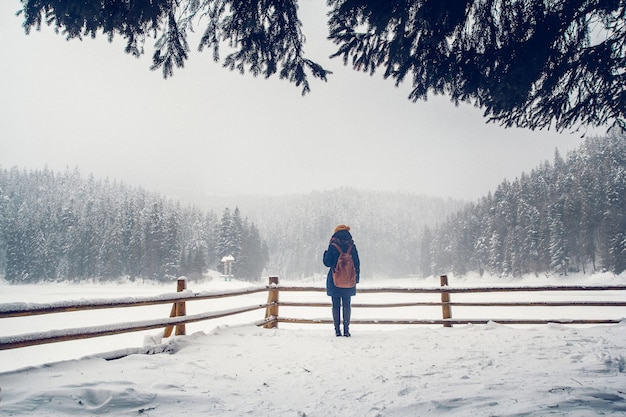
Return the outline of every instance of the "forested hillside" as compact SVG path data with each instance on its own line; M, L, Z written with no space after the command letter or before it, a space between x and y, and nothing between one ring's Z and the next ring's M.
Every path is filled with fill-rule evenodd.
M255 279L260 276L267 260L267 249L255 225L242 217L239 209L224 209L220 219L213 211L206 212L192 207L184 207L157 194L119 184L96 180L92 177L83 180L77 170L55 173L49 170L27 172L14 168L8 171L0 169L0 273L10 282L17 283L60 280L113 279L124 277L160 280L171 280L183 275L195 278L209 268L216 269L222 256L233 254L237 260L232 272L240 278Z
M224 208L220 218L215 214L225 201L215 196L207 211L181 205L155 193L91 177L83 179L77 170L55 173L49 170L27 172L14 168L0 171L0 273L10 282L33 282L44 280L114 279L120 277L168 280L181 275L194 277L209 269L219 268L221 257L232 253L235 258L233 274L241 278L255 280L266 274L275 274L293 279L325 273L321 257L336 223L346 223L351 226L361 254L363 276L402 276L419 273L419 246L423 228L441 221L463 206L462 202L407 194L363 191L346 188L329 191L279 197L240 197L236 199L254 221L242 217L239 209Z
M528 273L552 273L564 275L574 271L605 270L619 273L626 270L626 137L622 134L612 134L604 138L588 138L578 150L570 153L565 160L556 152L553 164L546 162L528 174L523 174L512 182L504 181L494 192L452 216L442 225L427 232L422 239L425 268L437 272L451 270L460 274L470 271L487 271L494 274L517 276Z
M528 273L552 273L565 275L573 271L609 270L618 273L626 270L626 137L614 134L601 138L590 138L564 159L555 151L554 163L546 163L512 181L504 181L494 192L474 203L410 194L356 190L348 188L277 197L253 196L230 198L234 211L223 198L214 197L205 210L181 204L141 189L80 176L77 170L58 173L47 171L0 170L0 272L9 282L33 282L38 280L141 278L168 280L183 275L193 277L218 266L223 255L235 256L234 276L253 281L271 273L291 280L326 274L321 258L334 227L341 222L350 225L359 250L363 277L392 277L485 271L498 275L519 276Z
M282 196L278 198L260 198L238 201L254 217L267 242L270 255L267 270L272 273L293 279L327 273L322 261L322 255L327 246L333 230L337 224L344 223L349 225L360 254L362 277L400 277L420 274L420 251L421 237L425 228L443 222L448 216L462 208L466 203L462 201L414 194L359 190L351 188L339 188L334 190L314 192L306 194Z

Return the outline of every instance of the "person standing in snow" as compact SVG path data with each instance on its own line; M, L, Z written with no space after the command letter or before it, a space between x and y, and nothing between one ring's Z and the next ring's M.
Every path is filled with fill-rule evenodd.
M325 266L329 267L326 283L327 295L331 297L332 301L332 309L333 319L336 336L342 336L340 328L341 318L341 310L343 310L343 323L344 327L343 336L350 337L349 329L351 313L351 297L356 295L356 284L350 288L340 288L335 285L333 278L333 273L337 265L340 254L340 250L334 245L338 245L342 252L350 251L356 274L356 283L358 283L360 278L360 262L357 249L350 232L350 227L341 223L335 228L328 247L323 256L323 262Z

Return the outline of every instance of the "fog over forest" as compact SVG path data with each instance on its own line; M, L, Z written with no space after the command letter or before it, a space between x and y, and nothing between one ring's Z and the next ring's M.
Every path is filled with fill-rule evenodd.
M529 273L566 275L571 272L612 271L618 273L626 269L626 140L620 135L612 134L606 137L586 139L581 148L562 157L557 150L553 162L545 161L531 172L504 181L498 188L477 202L466 202L421 195L342 188L295 195L275 196L215 197L203 207L189 205L137 188L89 176L85 179L77 169L56 173L47 169L39 171L0 168L0 272L10 283L88 279L109 280L118 278L172 280L181 275L198 278L208 269L218 269L223 256L234 255L233 275L253 282L269 274L291 279L321 278L326 271L321 259L335 225L342 223L349 224L360 253L363 277L403 277L486 271L499 276L518 276Z
M557 148L552 161L540 161L532 172L523 172L516 178L507 178L494 190L477 201L471 202L400 193L366 191L347 188L283 197L244 197L237 199L241 208L253 217L267 241L270 255L267 271L291 278L307 277L326 272L320 261L334 225L342 223L350 224L360 254L364 276L398 277L410 275L426 277L450 272L461 275L470 271L487 272L497 276L520 276L524 274L566 275L573 272L611 271L617 273L626 269L626 138L620 133L611 133L605 137L587 137L579 148L562 156Z

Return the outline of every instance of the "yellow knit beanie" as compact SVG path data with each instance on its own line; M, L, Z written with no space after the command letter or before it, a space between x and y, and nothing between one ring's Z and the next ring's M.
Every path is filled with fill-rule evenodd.
M344 230L349 231L350 229L350 227L344 224L339 224L341 225L336 226L333 233L337 233L339 231Z

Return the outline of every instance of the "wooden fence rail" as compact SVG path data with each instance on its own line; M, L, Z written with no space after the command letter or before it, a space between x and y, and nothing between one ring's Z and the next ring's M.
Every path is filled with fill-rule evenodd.
M185 335L185 324L230 316L265 308L265 318L254 323L265 328L277 327L281 323L330 324L332 319L287 318L279 315L279 307L331 307L330 302L308 302L280 301L280 292L326 292L324 287L279 286L278 277L270 277L268 286L213 293L194 293L186 289L186 280L182 279L177 282L177 293L160 296L109 300L85 300L42 304L28 303L14 303L0 304L0 319L78 311L146 306L172 303L171 317L158 319L108 325L48 331L11 336L0 336L0 350L12 349L35 345L133 332L161 328L165 328L164 337L169 337L175 328L177 335ZM539 301L483 302L450 301L450 294L504 292L553 292L626 291L626 286L566 286L502 287L448 287L446 276L441 276L441 288L359 288L359 293L367 294L384 293L411 294L441 294L441 301L400 302L390 303L352 303L353 308L438 307L442 308L442 319L355 319L350 323L384 325L397 324L414 325L418 324L452 326L456 324L481 324L492 322L507 324L541 324L550 323L573 324L613 324L621 322L624 318L584 319L548 319L544 320L505 318L452 319L452 306L475 307L626 307L626 301ZM242 296L261 292L268 292L267 303L191 315L186 315L186 302Z
M125 299L105 300L107 299L91 300L80 300L69 302L66 301L42 304L30 303L12 303L0 304L0 319L5 318L37 315L66 312L129 307L134 307L192 301L205 300L245 295L268 291L268 287L257 287L253 288L221 292L219 293L199 293L183 292L175 295L169 294L163 296L147 297L136 297Z

